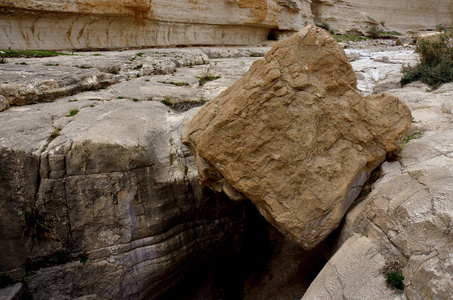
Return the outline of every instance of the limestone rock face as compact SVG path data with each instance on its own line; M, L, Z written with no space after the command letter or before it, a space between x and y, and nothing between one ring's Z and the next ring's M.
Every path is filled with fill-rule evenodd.
M106 49L132 47L183 45L227 45L256 44L266 40L270 29L295 31L312 22L310 2L306 0L288 0L284 1L270 0L198 0L194 1L136 0L119 1L95 0L62 1L40 0L28 0L0 2L0 11L2 15L0 22L0 48L27 49Z
M315 24L328 24L331 30L335 31L335 33L350 35L369 35L370 29L375 28L380 25L378 22L370 17L346 0L312 0L312 9Z
M347 0L354 8L372 18L378 22L382 23L387 27L397 31L404 32L431 29L435 29L437 25L452 25L453 3L450 1L426 0L400 0L396 1L390 0L375 1L371 0Z
M42 103L28 106L13 107L1 113L0 120L0 231L0 273L19 280L24 277L35 299L73 299L84 296L88 299L156 299L183 278L186 271L208 256L212 258L240 247L243 224L243 207L215 197L209 189L200 187L197 181L194 161L189 152L179 141L189 113L174 114L164 105L158 102L114 99L94 105L92 101ZM65 116L73 108L79 112L74 116Z
M370 299L451 299L453 295L453 235L451 230L453 217L453 162L451 141L453 137L452 118L451 110L447 109L451 102L452 84L443 85L433 94L427 92L428 85L420 84L393 91L411 108L415 121L409 133L414 138L407 143L399 155L398 161L384 163L381 167L381 178L376 182L367 198L348 213L338 239L340 248L309 288L303 299L335 299L351 286L354 286L356 295L364 295L372 291L374 295L388 295L393 292L384 282L386 276L383 268L402 271L405 287L404 292L383 297L374 296ZM369 250L361 252L356 251L366 245ZM364 299L365 297L354 298L345 296L349 299ZM413 135L423 131L423 135ZM340 262L351 262L344 265ZM357 282L363 283L357 286Z
M407 107L395 97L386 94L363 97L356 88L356 78L346 56L341 48L327 32L313 26L307 26L297 34L277 44L268 52L263 60L256 61L247 73L231 87L201 109L190 123L183 139L197 159L198 172L201 182L218 191L223 190L233 199L249 198L268 221L307 249L312 248L325 238L339 223L349 206L358 194L371 171L383 161L387 152L395 150L397 142L411 125L411 114Z

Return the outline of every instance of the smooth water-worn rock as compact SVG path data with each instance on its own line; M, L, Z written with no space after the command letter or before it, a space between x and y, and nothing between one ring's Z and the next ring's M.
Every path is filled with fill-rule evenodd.
M453 216L453 171L453 162L451 141L453 137L452 120L452 112L448 109L453 91L451 84L445 84L433 92L424 84L414 83L402 89L392 90L411 108L414 118L414 122L407 139L407 143L399 155L397 161L384 163L381 168L382 178L375 183L369 196L349 213L338 237L339 250L312 284L303 299L318 299L314 295L325 295L324 299L337 299L329 295L337 295L357 283L357 278L367 278L372 273L377 275L369 279L356 289L356 293L366 295L370 290L367 286L373 286L373 290L382 295L389 294L391 290L384 281L389 271L401 271L404 278L405 289L402 294L393 294L392 296L372 297L374 299L452 299L453 256L451 227ZM362 253L353 252L364 242L370 245L370 250ZM331 265L335 265L335 273L326 276L330 271ZM347 276L352 264L354 276ZM338 286L328 285L333 281L338 281ZM337 262L355 262L342 265ZM374 264L369 261L380 260Z
M175 113L159 102L117 99L109 101L86 101L69 102L62 100L49 103L15 107L1 113L0 125L0 213L1 217L0 272L16 280L24 278L35 299L71 299L88 295L97 299L153 299L161 295L184 277L187 271L198 263L236 251L240 248L243 228L243 207L224 200L198 185L194 161L189 152L180 142L181 132L189 116L184 113Z
M267 220L306 249L313 248L336 228L372 170L384 160L387 153L396 149L399 141L410 126L412 117L407 107L395 97L386 94L363 97L356 88L356 77L344 52L328 33L313 26L308 26L297 34L275 45L266 55L264 59L256 61L245 75L227 90L203 107L190 123L182 140L196 156L198 173L201 182L217 191L223 191L234 200L249 198Z

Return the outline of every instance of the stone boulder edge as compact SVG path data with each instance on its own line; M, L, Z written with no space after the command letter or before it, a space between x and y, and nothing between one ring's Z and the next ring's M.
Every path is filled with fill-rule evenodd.
M372 170L383 162L387 153L398 149L398 143L410 126L412 118L408 107L393 95L385 94L363 97L356 87L357 83L355 75L343 50L326 31L311 25L306 27L293 36L275 45L262 60L256 61L245 75L227 90L202 108L189 124L182 140L195 155L200 182L217 191L223 190L232 200L250 199L265 218L272 224L306 249L311 249L324 239L337 227L350 205L357 196Z

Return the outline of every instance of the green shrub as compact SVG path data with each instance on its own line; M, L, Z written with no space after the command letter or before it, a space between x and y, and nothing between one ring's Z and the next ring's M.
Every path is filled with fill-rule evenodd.
M220 78L222 76L218 75L216 76L208 74L208 75L198 77L199 81L199 84L200 86L207 82L215 80Z
M66 115L66 117L69 117L77 115L77 114L79 111L79 109L78 109L74 108L76 109L71 109L69 113L69 114Z
M404 282L404 277L402 274L401 270L396 270L394 271L389 273L388 272L386 281L388 285L391 289L396 289L402 291L403 291L405 286L403 280Z
M412 67L410 66L403 68L403 76L400 82L404 85L414 81L420 80L425 83L432 86L439 84L453 81L453 33L449 32L430 37L424 38L417 41L416 50L415 50L420 56L420 62L416 65Z

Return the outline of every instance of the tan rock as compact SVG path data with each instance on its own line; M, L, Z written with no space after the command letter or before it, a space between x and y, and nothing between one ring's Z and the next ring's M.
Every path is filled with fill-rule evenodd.
M0 22L0 48L27 49L105 49L135 47L181 45L227 45L256 44L266 40L270 29L296 31L313 20L309 1L245 0L199 0L195 1L135 0L119 1L96 0L62 1L40 0L25 1L0 2L0 9L3 13Z
M315 24L327 24L332 32L349 35L369 35L371 30L373 30L379 26L378 22L361 11L356 7L347 1L339 0L312 0L312 9Z
M384 0L380 1L368 0L345 0L351 5L359 11L369 16L392 30L403 32L431 29L435 29L437 25L443 24L447 26L452 24L453 10L453 2L446 0L396 0Z
M245 75L227 90L200 110L189 125L182 140L196 156L198 172L201 182L218 191L223 190L233 199L249 198L268 221L307 249L312 248L325 238L338 224L373 169L383 161L387 152L396 150L396 141L400 140L411 123L411 115L407 107L394 96L384 94L362 97L356 86L356 78L346 56L341 48L327 32L313 26L307 26L296 35L275 45L262 60L256 61Z

